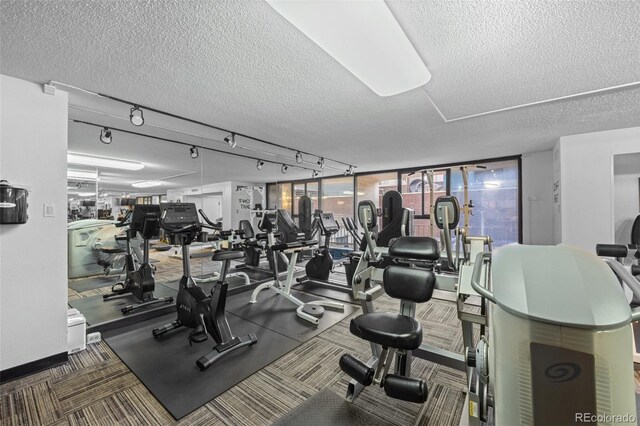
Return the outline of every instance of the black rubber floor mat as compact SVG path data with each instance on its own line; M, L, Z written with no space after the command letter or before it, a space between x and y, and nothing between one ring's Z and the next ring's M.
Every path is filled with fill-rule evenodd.
M189 346L187 338L191 328L176 329L157 339L152 337L152 330L175 319L175 313L158 318L104 333L103 339L172 415L175 419L180 419L275 360L298 346L300 342L266 329L232 314L227 315L228 322L235 336L255 333L259 342L249 347L242 348L219 361L203 372L195 364L199 357L211 351L214 343L210 336L206 342Z
M124 317L120 309L125 306L136 303L136 299L133 295L129 294L128 295L114 298L104 301L102 295L98 295L69 301L70 306L77 309L84 315L88 325L93 326L114 321ZM171 306L175 306L175 301L176 291L162 284L156 283L154 293L155 297L174 297L174 301L168 304L159 303L143 307L127 314L126 317L134 317L140 314L160 307Z
M273 423L273 425L284 426L296 426L300 425L315 426L327 425L336 426L348 425L357 426L390 425L392 424L376 416L357 406L356 403L350 403L329 389L324 389L312 396L293 410Z
M270 289L264 289L258 295L256 304L249 303L251 293L247 292L231 296L227 301L226 310L271 330L285 335L301 342L305 342L353 313L358 308L346 303L343 312L325 307L325 312L318 325L314 325L296 315L297 305ZM292 290L292 295L306 303L320 298L303 292Z
M332 280L335 284L344 285L344 290L332 288L310 281L306 281L302 283L298 283L294 285L294 289L318 296L322 298L326 298L348 303L358 303L353 297L351 288L347 287L346 281L342 281L336 278L335 274L332 274Z
M77 292L82 292L104 287L110 287L120 281L117 276L95 276L86 278L70 280L68 283L69 288L70 288Z

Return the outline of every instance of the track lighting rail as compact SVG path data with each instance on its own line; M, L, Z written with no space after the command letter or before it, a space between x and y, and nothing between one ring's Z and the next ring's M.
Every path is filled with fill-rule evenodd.
M140 126L144 124L143 110L151 111L160 114L177 119L231 134L224 139L232 147L236 146L235 136L240 137L262 143L271 146L291 151L296 153L296 162L301 163L302 158L302 154L316 157L324 163L325 160L344 165L352 169L357 166L338 160L304 151L299 149L290 147L245 134L236 132L210 124L171 113L113 96L101 93L94 92L64 83L51 80L48 84L53 86L58 85L74 89L125 104L131 105L130 118L132 124L136 126Z
M209 147L188 142L184 142L172 139L149 135L142 133L124 129L112 127L106 127L100 124L75 119L71 119L70 121L103 129L101 132L109 130L111 132L115 131L138 136L161 141L172 143L189 147L189 153L192 158L197 158L197 154L198 149L220 153L243 158L251 159L263 164L268 163L281 165L281 170L286 170L282 173L286 173L287 167L294 167L305 170L316 171L315 169L302 166L298 164L287 164L280 161L275 161L264 159L235 152L221 150ZM112 137L110 132L110 138Z

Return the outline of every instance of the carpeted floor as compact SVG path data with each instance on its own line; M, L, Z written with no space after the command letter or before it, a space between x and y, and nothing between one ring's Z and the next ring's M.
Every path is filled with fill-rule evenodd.
M0 386L0 415L3 425L175 424L171 416L105 343L90 345L86 351L70 356L69 363ZM345 395L348 379L338 368L338 360L343 353L350 353L362 359L368 358L371 349L367 343L351 335L348 329L348 317L249 377L181 420L179 424L197 425L201 424L258 425L270 424L322 389L328 388L340 396ZM399 425L458 425L464 401L464 373L421 360L414 359L414 374L428 380L430 395L428 401L423 405L404 402L385 397L383 390L373 387L366 389L355 402L357 406L384 421ZM445 348L462 351L461 337L454 303L447 301L433 300L418 307L418 315L425 331L424 339ZM399 303L383 296L375 302L378 309L396 311ZM70 289L70 297L87 297L83 294L76 294ZM101 288L87 293L100 294Z
M86 351L71 356L67 364L0 385L0 419L2 425L162 425L176 424L173 418L104 342L88 346ZM343 397L349 379L338 368L338 360L343 353L350 353L363 360L369 357L370 349L368 343L350 335L348 317L255 373L182 419L178 424L193 425L263 425L272 423L323 389L328 389ZM429 386L429 398L425 404L414 404L388 398L380 388L368 387L353 404L384 422L400 425L458 425L464 402L464 374L452 369L414 358L413 375L426 379ZM462 340L454 302L433 299L428 303L417 306L417 315L423 326L425 342L451 350L462 351ZM158 280L172 281L181 277L180 262L163 262L158 265ZM396 311L399 303L385 296L376 300L376 309ZM70 299L102 294L103 288L80 293L69 290ZM211 260L194 258L194 266L204 272ZM637 392L640 392L640 375L636 372Z

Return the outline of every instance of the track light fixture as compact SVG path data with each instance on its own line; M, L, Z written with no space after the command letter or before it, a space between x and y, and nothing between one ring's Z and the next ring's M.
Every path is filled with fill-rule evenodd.
M198 149L195 145L191 147L189 151L190 151L190 157L193 159L195 159L199 157L199 153Z
M130 113L130 123L136 126L142 126L144 123L143 111L136 105L135 105L131 108Z
M237 144L235 140L235 133L231 133L230 135L224 138L224 141L228 143L228 144L231 148L235 148Z
M312 170L312 168L302 166L306 162L300 160L304 154L318 159L318 163L323 169L325 160L329 160L332 164L326 166L332 169L339 170L334 164L340 164L348 168L349 164L337 159L321 157L314 153L276 143L246 134L237 132L207 123L161 110L148 105L142 105L135 101L115 97L105 93L100 93L91 91L84 88L73 86L63 82L57 82L52 80L45 86L52 90L58 85L66 87L103 98L106 98L120 103L130 108L130 122L137 127L145 125L144 115L144 111L148 111L168 117L213 129L220 134L230 135L227 141L233 148L235 145L235 136L237 136L276 148L287 150L295 154L296 162L292 166L308 170ZM75 120L70 121L102 127L102 125ZM114 130L125 133L128 131L120 127ZM171 130L186 134L175 129L165 128L167 130ZM241 157L251 157L247 155L236 154ZM277 164L277 161L269 161L265 160L265 162L273 163ZM120 116L105 114L113 117L122 118ZM277 157L277 154L268 152L270 153L266 153ZM140 134L140 136L147 137L152 136ZM189 146L188 142L182 145ZM208 150L214 150L211 148L205 148ZM254 156L252 160L258 160ZM230 153L227 151L219 151L224 152Z
M106 127L101 124L83 121L75 119L71 119L68 121L95 127L100 129L100 133L99 138L102 142L107 144L112 142L112 135L113 131L117 131L121 133L147 138L179 145L189 149L190 158L195 159L199 158L199 149L201 148L205 150L241 158L249 159L256 162L256 168L261 171L266 163L270 163L276 165L281 163L281 172L284 174L288 172L289 167L314 172L313 179L324 172L318 168L310 167L302 160L302 164L294 163L288 164L268 159L264 159L248 154L243 154L244 150L251 150L253 149L242 147L241 151L235 150L234 151L214 148L162 137L149 135L122 127L118 128L114 128ZM100 160L108 160L112 162L121 160L100 157ZM71 163L85 164L86 159L81 162L77 161L68 161ZM117 167L118 168L132 168L134 162L129 162L128 167ZM307 153L303 151L293 150L297 155L298 151L302 156ZM315 157L320 160L320 164L324 164L324 157ZM93 180L98 180L95 174L89 178ZM79 154L70 153L69 157L74 156ZM106 167L116 167L111 163ZM140 163L135 169L144 166ZM272 153L265 152L267 155ZM85 156L88 158L92 156Z
M347 170L348 175L354 175L354 171L353 166L350 165Z
M320 173L316 170L313 170L312 175L312 179L316 178L319 174Z
M112 141L112 133L110 129L106 127L104 127L101 131L100 136L99 138L102 143L106 144L110 144Z

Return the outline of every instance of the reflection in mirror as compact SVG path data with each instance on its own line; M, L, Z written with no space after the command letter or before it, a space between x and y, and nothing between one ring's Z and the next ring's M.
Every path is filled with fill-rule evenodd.
M192 158L189 147L113 130L111 144L100 143L99 136L103 128L70 121L68 132L68 220L69 304L81 312L92 328L122 320L126 321L150 311L167 313L176 311L173 303L158 303L123 313L122 308L155 297L174 298L182 272L182 264L179 247L172 245L166 234L156 226L150 227L154 220L149 220L149 250L145 253L143 241L143 229L140 225L133 229L130 223L136 205L158 205L170 202L187 201L182 193L175 193L175 189L201 187L203 159ZM147 258L153 272L153 292L139 293L128 291L135 280L131 273L137 271ZM202 272L194 269L194 274Z

